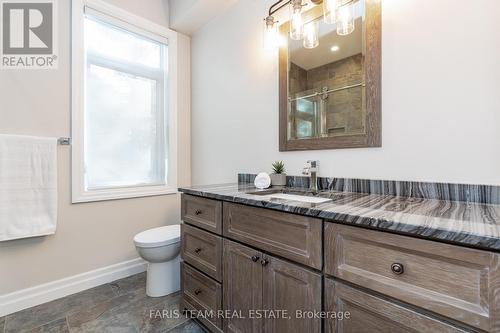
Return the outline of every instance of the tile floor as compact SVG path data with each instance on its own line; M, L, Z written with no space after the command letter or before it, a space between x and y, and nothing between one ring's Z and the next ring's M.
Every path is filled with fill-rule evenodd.
M180 294L176 293L164 297L156 298L147 297L145 293L145 273L136 275L75 294L37 306L14 313L0 319L0 333L21 333L25 332L42 333L109 333L167 333L177 333L181 332L198 333L206 332L203 328L194 321L182 315L176 318L161 318L157 316L150 316L151 311L158 313L171 310L180 312L179 306Z

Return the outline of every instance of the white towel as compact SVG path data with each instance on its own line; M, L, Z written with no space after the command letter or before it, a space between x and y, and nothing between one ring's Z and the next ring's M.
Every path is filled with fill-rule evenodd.
M57 215L57 139L0 134L0 241L53 234L56 232Z

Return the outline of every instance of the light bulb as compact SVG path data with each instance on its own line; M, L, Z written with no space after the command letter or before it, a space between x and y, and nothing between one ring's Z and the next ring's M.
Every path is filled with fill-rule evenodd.
M290 4L291 7L290 12L290 38L294 40L298 40L302 39L303 33L303 23L301 11L302 11L302 0L293 0Z
M338 0L324 0L323 2L324 22L328 24L334 24L336 21L336 17L338 4Z
M348 3L339 7L337 11L337 35L347 35L353 32L355 27L354 24L354 6L352 1Z
M303 44L304 48L311 49L317 47L319 44L319 26L318 21L312 21L304 25L304 37Z
M269 16L265 19L264 26L264 35L263 39L264 45L264 49L271 51L277 49L279 45L279 40L278 27L274 19L274 17L270 16Z

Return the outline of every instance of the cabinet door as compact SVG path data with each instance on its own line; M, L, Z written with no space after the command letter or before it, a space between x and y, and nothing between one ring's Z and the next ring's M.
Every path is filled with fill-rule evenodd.
M223 309L229 312L224 321L224 332L242 332L249 333L253 332L258 333L262 332L262 320L249 318L250 312L257 309L262 309L262 266L260 262L262 258L262 253L247 247L228 240L224 238L223 265Z
M410 309L382 298L370 294L342 283L326 278L325 281L325 309L327 313L331 314L325 321L325 333L332 333L433 333L437 332L444 333L465 333L467 331Z
M285 310L289 318L284 318L277 313L281 318L272 318L275 316L269 316L264 321L264 332L271 333L289 333L294 332L301 333L305 332L312 333L321 331L321 319L307 316L310 314L318 314L321 310L321 296L322 290L321 275L302 267L270 256L265 256L263 270L263 303L264 309L275 310Z

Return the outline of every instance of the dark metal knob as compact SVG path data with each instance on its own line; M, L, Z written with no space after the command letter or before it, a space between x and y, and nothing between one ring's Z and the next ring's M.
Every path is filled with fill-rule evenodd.
M391 270L394 274L399 275L403 274L404 272L404 266L402 264L398 263L393 263L391 266Z
M194 291L195 295L199 295L202 291L201 289L198 289Z
M201 248L197 248L193 251L198 254L199 253L203 250Z
M263 258L260 262L262 266L266 266L269 262L268 260L264 258L264 260Z
M195 215L199 215L202 214L202 211L198 209L198 210L195 211Z
M259 256L255 255L251 257L251 259L253 262L257 262L259 260Z

